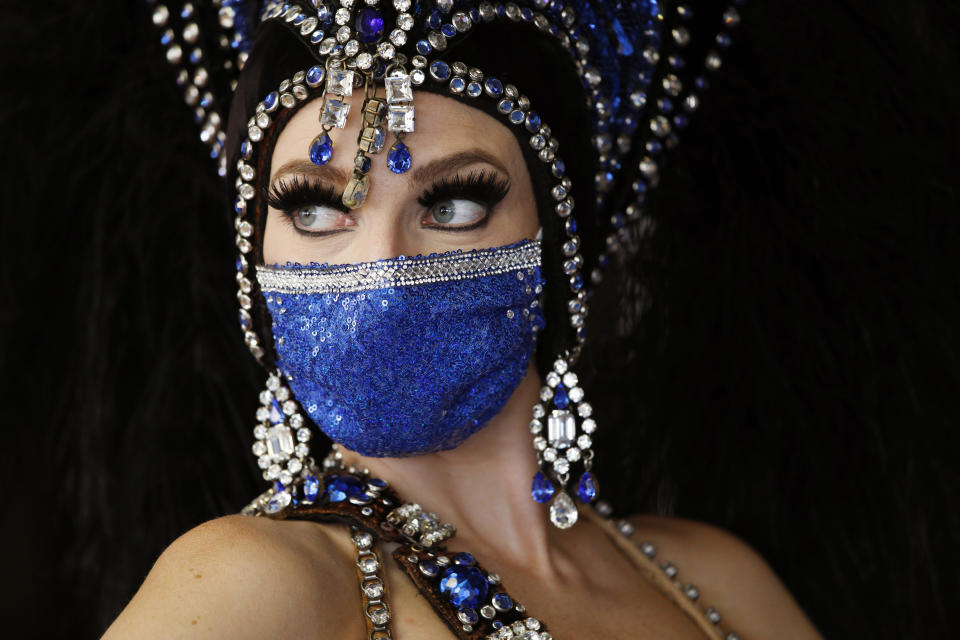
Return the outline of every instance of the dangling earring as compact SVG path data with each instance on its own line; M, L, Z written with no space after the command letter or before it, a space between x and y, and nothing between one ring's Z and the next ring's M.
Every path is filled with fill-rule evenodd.
M256 499L245 511L261 511L267 514L277 514L292 504L297 504L300 500L309 503L316 499L320 492L320 483L315 465L310 455L309 443L312 434L289 389L283 382L280 372L276 371L268 376L265 389L260 394L260 406L256 413L257 424L254 430L255 441L251 450L257 458L265 480L274 482L272 488Z
M597 483L591 471L594 456L591 434L597 429L592 414L592 406L584 400L584 393L577 376L570 368L569 361L561 356L554 364L553 370L548 373L540 393L541 402L534 407L530 429L534 436L533 444L536 450L540 469L534 477L531 492L533 499L540 503L550 502L550 520L558 528L565 529L574 525L578 518L578 509L566 489L574 468L578 464L584 468L579 476L576 493L581 502L589 504L595 501L598 495Z

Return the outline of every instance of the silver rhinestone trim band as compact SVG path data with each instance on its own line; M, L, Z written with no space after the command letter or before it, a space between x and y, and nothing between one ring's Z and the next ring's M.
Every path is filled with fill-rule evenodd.
M399 287L454 280L461 280L500 274L512 271L541 266L541 243L536 240L506 249L497 248L433 257L405 259L395 259L323 268L295 268L262 266L257 269L257 278L263 292L286 294L311 293L349 293L389 287Z

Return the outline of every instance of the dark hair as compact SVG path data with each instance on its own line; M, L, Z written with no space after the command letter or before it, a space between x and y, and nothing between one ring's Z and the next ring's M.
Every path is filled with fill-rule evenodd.
M645 510L702 519L731 530L761 551L827 637L957 637L960 595L957 448L960 302L957 264L957 85L957 9L948 3L876 1L862 4L755 3L749 7L722 70L677 148L652 201L643 250L595 299L588 356L596 363L588 394L599 415L598 469L602 493L624 511ZM144 6L116 1L59 8L22 3L0 22L0 64L7 80L1 115L10 159L3 191L2 366L7 415L4 565L16 581L7 624L24 637L95 635L117 614L160 552L177 534L211 517L235 511L262 488L248 445L261 377L236 329L231 221L222 208L229 195L199 143ZM67 88L50 98L41 79L71 75Z

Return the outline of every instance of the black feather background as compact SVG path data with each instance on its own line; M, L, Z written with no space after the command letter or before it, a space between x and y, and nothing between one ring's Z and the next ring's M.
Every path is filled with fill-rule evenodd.
M960 518L957 426L960 422L960 339L958 89L960 6L940 1L845 0L837 2L751 3L723 68L679 146L651 208L657 230L619 288L650 303L622 309L627 320L613 321L621 299L613 289L600 297L609 313L592 330L594 358L605 363L589 389L604 428L599 443L601 489L625 512L644 509L705 520L734 531L764 554L827 638L960 638ZM261 376L242 346L235 319L232 233L226 193L202 148L142 3L100 0L80 3L4 3L0 27L2 170L0 313L5 507L2 544L4 636L25 638L96 637L123 606L166 543L198 522L239 509L260 487L248 439Z

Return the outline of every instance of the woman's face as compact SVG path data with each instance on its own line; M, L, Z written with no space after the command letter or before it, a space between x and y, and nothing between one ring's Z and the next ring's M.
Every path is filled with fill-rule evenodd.
M535 237L539 226L531 181L519 144L507 127L485 113L446 97L420 91L415 97L416 131L404 137L414 162L406 174L393 174L386 165L388 146L372 157L370 193L362 207L351 211L340 203L340 197L352 172L361 115L361 100L355 97L346 128L328 132L334 144L333 158L327 165L315 166L308 157L309 144L321 130L318 118L323 99L315 99L299 110L282 131L273 150L269 208L264 237L264 261L268 264L292 262L341 264L452 250L496 247ZM387 146L394 141L389 134Z

